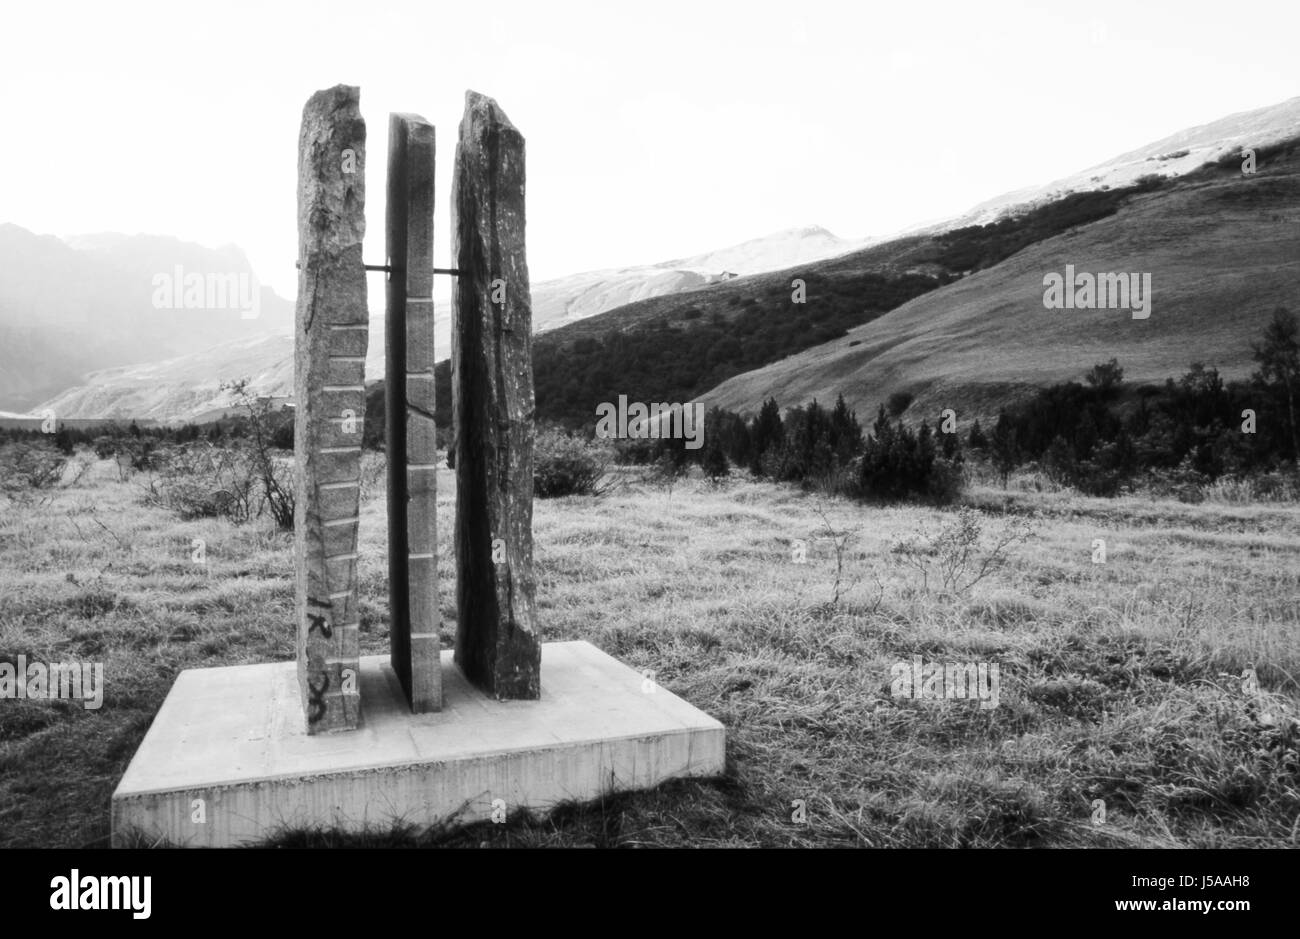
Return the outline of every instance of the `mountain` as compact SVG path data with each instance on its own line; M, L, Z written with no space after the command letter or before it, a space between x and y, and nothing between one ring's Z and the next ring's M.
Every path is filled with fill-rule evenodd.
M87 382L56 397L43 405L61 416L95 415L99 417L124 419L155 416L161 411L191 413L209 411L228 403L219 390L220 382L231 378L250 377L257 388L278 389L292 386L293 370L292 333L255 336L233 340L206 351L192 353L156 362L96 372L87 377Z
M1115 354L1134 379L1180 375L1195 358L1219 364L1231 378L1250 371L1249 345L1275 304L1300 305L1295 282L1295 211L1290 192L1300 98L1178 133L1111 160L1112 178L1133 184L1113 187L1094 169L1073 192L1026 190L990 201L984 224L966 224L971 216L928 227L831 259L670 296L639 301L539 337L534 349L539 416L572 424L590 423L596 405L623 393L642 401L700 400L750 413L771 393L787 408L816 395L831 402L840 390L856 407L871 410L896 389L921 394L920 408L960 392L963 414L976 415L1038 383L1076 379L1099 358ZM1157 308L1167 310L1166 297L1185 311L1161 322L1141 321L1158 341L1151 344L1139 335L1098 338L1099 315L1077 310L1078 324L1061 331L1076 347L1054 350L1045 321L1020 319L1003 336L999 308L1031 301L1043 312L1043 276L1073 263L1081 273L1120 270L1119 260L1155 275ZM1075 259L1072 241L1090 230L1120 240L1107 246L1079 241L1090 253ZM958 329L967 360L954 361L942 337L944 328ZM1014 264L1031 250L1034 278L1005 281ZM949 304L977 303L973 314L959 324L948 321ZM1210 302L1242 317L1234 327L1208 311ZM1256 174L1243 174L1242 147L1255 149ZM792 302L798 280L806 282L807 304ZM1201 150L1194 161L1177 154L1183 148ZM1144 215L1137 208L1155 204L1163 211ZM909 279L931 277L928 288ZM980 381L981 371L999 378Z
M818 226L787 230L707 253L656 264L586 272L535 284L532 289L534 331L542 332L640 300L690 291L738 277L760 273L844 254L865 245L869 241L843 239Z
M538 417L574 425L589 422L597 404L627 394L631 400L666 402L692 400L718 384L844 335L847 331L882 316L906 302L980 270L991 268L1027 247L1121 211L1130 201L1163 185L1158 180L1123 189L1074 194L988 226L957 229L940 234L902 238L839 257L728 282L683 295L656 297L572 324L538 337L533 345Z
M219 389L223 382L246 377L258 392L280 398L291 397L293 388L294 351L292 329L283 329L274 333L254 335L229 341L205 350L150 363L98 371L85 376L85 381L42 404L37 410L48 408L61 416L91 416L116 419L147 418L164 422L216 417L232 405L229 395ZM382 375L384 360L382 334L377 341L373 328L366 364L367 375Z
M282 397L291 394L293 353L292 308L287 308L288 321L277 319L278 328L207 341L203 348L136 364L104 368L79 359L76 365L60 372L61 387L39 406L65 416L185 420L225 407L229 400L217 390L223 381L250 376L260 392ZM585 273L537 284L532 289L535 331L543 332L639 299L683 292L783 265L827 257L852 249L862 243L841 239L817 226L782 232L709 253L659 264ZM96 235L71 239L63 248L65 261L73 250L94 251L114 255L139 255L141 243L119 235ZM371 335L366 370L367 380L381 379L384 373L383 336L382 297L371 291ZM450 319L448 302L437 302L435 348L450 350ZM58 345L32 353L32 362L49 362ZM162 261L150 256L149 262L158 265ZM243 256L230 255L231 264Z
M1210 163L1241 154L1243 148L1263 148L1300 136L1300 100L1299 96L1275 105L1232 114L1212 122L1183 130L1090 168L1044 185L1025 188L1001 195L979 204L965 214L936 225L915 229L914 233L990 223L1012 210L1020 210L1054 200L1071 193L1130 186L1143 176L1152 174L1168 177L1183 175Z
M1245 176L1235 152L1174 182L1134 196L1114 213L1034 243L997 264L918 297L831 340L728 379L700 396L705 403L752 415L770 395L784 408L816 399L828 404L841 392L860 416L869 415L894 391L916 396L907 414L935 418L943 408L952 407L963 421L994 414L999 406L1037 386L1078 379L1093 364L1116 357L1128 382L1158 382L1183 373L1195 360L1217 368L1226 379L1245 378L1252 370L1251 346L1277 305L1300 312L1300 139L1261 149L1257 173ZM1151 275L1151 308L1146 320L1117 309L1046 309L1044 279L1050 273L1064 274L1068 264L1077 272L1127 272Z
M267 288L260 287L244 255L235 247L212 249L162 236L105 234L77 236L65 240L33 233L15 225L0 224L0 406L13 411L27 409L80 381L85 373L194 353L227 341L284 329L292 323L292 305ZM158 289L163 282L180 288L165 297Z
M874 409L877 394L911 384L927 394L943 385L936 363L965 367L944 355L915 357L933 322L957 315L947 304L983 311L954 323L973 368L1015 377L1009 386L954 372L950 384L986 394L986 405L1002 392L1051 376L1075 377L1093 362L1054 362L1051 350L1018 350L1002 333L1001 304L1018 305L1040 292L1042 275L1067 263L1155 266L1157 303L1173 296L1195 311L1187 333L1164 336L1165 322L1143 321L1149 335L1162 336L1159 350L1136 338L1129 374L1174 374L1186 366L1184 353L1219 354L1229 337L1205 318L1202 301L1186 295L1186 283L1202 283L1204 297L1250 310L1247 326L1253 328L1266 301L1284 292L1291 262L1283 251L1275 268L1251 274L1241 245L1215 250L1219 238L1281 237L1289 229L1264 220L1290 212L1285 179L1291 153L1276 144L1300 134L1300 97L1177 133L1062 180L997 197L957 218L885 241L849 242L816 227L791 230L714 252L655 264L584 273L532 285L539 414L573 421L622 388L663 401L704 397L745 410L767 391L780 392L783 406L816 388L823 395L840 379L856 383L845 392L859 405ZM146 403L153 418L183 418L212 403L208 391L223 379L249 374L273 375L290 353L291 335L242 348L243 359L223 347L252 333L234 333L179 365L170 361L197 350L176 348L160 355L176 378L170 393L141 396L151 371L108 370L50 402L79 409L100 408L119 414ZM44 333L22 337L29 349L11 358L44 364L59 349L61 368L26 366L52 384L87 366L83 345ZM1176 206L1185 199L1188 216L1154 214L1170 231L1185 232L1184 249L1199 259L1195 269L1181 270L1179 253L1161 234L1144 230L1139 206ZM1129 349L1090 313L1079 353ZM832 348L849 329L855 361L869 350L888 375L863 375ZM1102 231L1124 239L1108 250L1083 238L1089 253L1073 261L1073 240L1105 223ZM382 375L382 317L373 312L369 379ZM1038 271L1038 287L1001 279L1030 252ZM449 307L439 302L434 340L441 351L449 348ZM1240 151L1247 146L1258 149L1258 175L1242 177ZM1042 320L1018 320L1039 342L1054 334ZM806 280L808 304L791 304L792 279ZM1225 367L1246 368L1239 352L1224 353ZM103 238L92 247L102 254L114 250L114 238ZM284 378L266 393L287 392ZM987 334L981 333L979 315L989 319ZM1279 200L1272 217L1268 198ZM20 370L23 361L1 363Z

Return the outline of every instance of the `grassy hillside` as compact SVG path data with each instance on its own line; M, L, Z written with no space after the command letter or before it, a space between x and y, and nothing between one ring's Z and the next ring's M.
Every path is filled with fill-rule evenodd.
M1033 387L1069 380L1094 363L1116 357L1130 382L1158 381L1183 372L1195 360L1217 367L1226 379L1244 378L1252 368L1249 342L1258 336L1275 306L1300 307L1300 146L1295 141L1263 154L1257 175L1243 176L1235 157L1150 192L1134 195L1115 213L1027 246L1006 260L918 298L833 340L720 384L701 397L709 404L751 414L771 395L785 407L814 398L831 402L839 392L861 413L867 413L894 391L908 391L917 396L909 414L933 415L946 406L956 409L963 423L995 412L999 405ZM1152 313L1140 321L1121 310L1046 310L1043 304L1043 275L1063 272L1069 263L1080 272L1135 272L1152 274Z
M1083 224L1115 214L1132 199L1160 185L1156 181L1119 190L1074 194L997 224L963 228L941 234L900 239L837 258L676 295L635 303L537 337L535 344L535 371L539 416L572 424L590 422L596 405L625 393L634 401L685 401L732 377L845 335L851 329L872 321L909 300L1007 258L1023 248Z
M1012 516L1030 520L1028 540L1013 542L1005 566L971 588L937 589L938 533L954 524L954 513L916 507L871 509L761 482L736 481L719 488L694 478L668 490L635 480L605 499L539 500L535 512L539 616L546 640L586 639L722 721L727 729L727 775L565 809L550 819L362 838L287 832L283 843L519 845L1296 847L1300 786L1295 715L1300 658L1300 510L1293 504L1244 505L1088 499L1062 494L976 489L972 501L988 513L976 563ZM110 795L180 669L293 659L291 535L214 520L181 522L161 509L138 504L139 486L106 461L69 486L0 512L0 656L102 662L108 690L98 711L59 701L4 700L0 736L0 846L106 845ZM383 475L368 457L361 514L359 575L362 654L387 652ZM988 710L971 701L910 700L892 695L891 668L918 655L928 662L998 664L999 704ZM455 581L450 526L438 526L442 583ZM440 514L454 506L455 478L444 471L437 483ZM443 590L443 642L455 632L454 591ZM1244 693L1240 675L1248 664L1257 670L1261 695ZM1106 564L1090 560L1098 536L1109 544ZM207 541L206 564L190 559L195 537ZM807 542L806 564L792 560L795 539ZM1092 823L1097 799L1107 803L1106 822ZM805 802L806 820L792 820L795 800ZM837 584L837 543L843 547L843 576Z

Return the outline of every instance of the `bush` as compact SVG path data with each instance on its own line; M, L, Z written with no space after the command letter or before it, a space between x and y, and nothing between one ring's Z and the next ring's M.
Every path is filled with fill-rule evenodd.
M721 448L714 444L706 447L702 462L702 468L706 478L716 481L729 477L731 472L729 463L725 454Z
M914 394L904 391L899 391L891 394L888 399L887 406L889 413L892 417L899 417L908 409L914 400Z
M295 450L294 431L294 421L292 412L284 411L279 416L271 432L270 439L271 446L284 450Z
M600 495L604 490L600 485L611 460L611 451L597 443L553 429L538 431L534 449L534 495L539 498L550 498L574 495Z
M95 438L92 444L96 456L100 459L107 459L116 456L119 451L120 443L119 439L114 437L105 435Z
M891 550L906 565L921 573L923 590L929 590L932 583L943 592L965 593L1006 564L1012 547L1029 539L1035 533L1032 524L1024 518L1007 518L995 529L987 525L989 518L969 506L961 508L935 535L923 524L917 534L907 541L896 543Z
M120 442L117 452L118 461L133 471L142 472L158 468L159 462L156 442L147 438L133 437L128 439L123 438Z
M287 429L289 447L293 444L293 416L274 411L270 396L256 395L247 378L223 383L221 389L230 393L233 402L247 413L249 435L248 450L242 454L250 461L254 478L261 491L255 514L260 515L263 510L269 511L281 531L292 531L295 524L295 507L296 493L292 475L292 468L274 454L277 432L283 438Z
M236 523L243 523L258 514L260 507L255 505L256 478L253 461L246 447L221 448L205 443L171 448L159 455L157 471L150 475L145 491L145 503L164 506L175 512L184 520L203 518L227 518Z
M1174 469L1158 469L1150 471L1147 478L1147 489L1154 496L1167 498L1172 497L1183 503L1196 504L1205 500L1204 490L1211 482L1209 477L1195 469L1190 458L1186 458Z
M32 491L51 488L61 480L69 458L47 440L33 442L21 441L10 442L0 447L0 489L8 498L16 498Z
M937 456L933 435L927 423L922 422L919 431L913 431L900 421L896 423L888 418L882 405L858 467L857 492L860 497L885 501L899 501L918 496L944 503L955 501L960 495L964 482L959 449L954 449L953 459Z
M952 460L937 458L932 465L926 485L928 499L939 505L948 505L954 503L960 498L965 486L965 474L960 460Z

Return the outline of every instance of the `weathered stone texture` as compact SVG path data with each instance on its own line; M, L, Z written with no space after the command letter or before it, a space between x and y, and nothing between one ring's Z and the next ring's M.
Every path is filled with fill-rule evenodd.
M536 620L532 541L534 411L530 288L525 252L525 145L522 137L493 99L468 91L455 162L452 195L452 258L459 273L453 288L453 383L457 486L456 547L458 617L455 660L468 679L497 698L534 699L540 697L540 638ZM503 559L494 563L494 544Z
M364 167L365 125L359 113L359 89L342 85L314 94L304 109L299 142L298 212L299 270L295 344L295 532L297 655L298 680L310 733L356 728L361 720L357 684L359 654L355 564L362 430L364 426L363 374L356 360L366 354L368 317L362 243L364 232Z

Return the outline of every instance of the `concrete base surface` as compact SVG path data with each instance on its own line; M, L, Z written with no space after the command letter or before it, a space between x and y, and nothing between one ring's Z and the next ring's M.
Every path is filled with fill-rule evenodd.
M191 846L231 846L256 842L284 829L388 830L395 820L419 826L478 821L525 807L542 812L561 802L591 800L609 792L649 788L671 778L719 776L724 770L724 729L721 723L584 641L543 644L540 701L495 701L468 684L447 651L442 652L444 706L441 712L412 715L385 655L360 659L362 725L359 730L308 736L292 663L185 670L177 679L112 797L113 844L124 844L137 838Z

